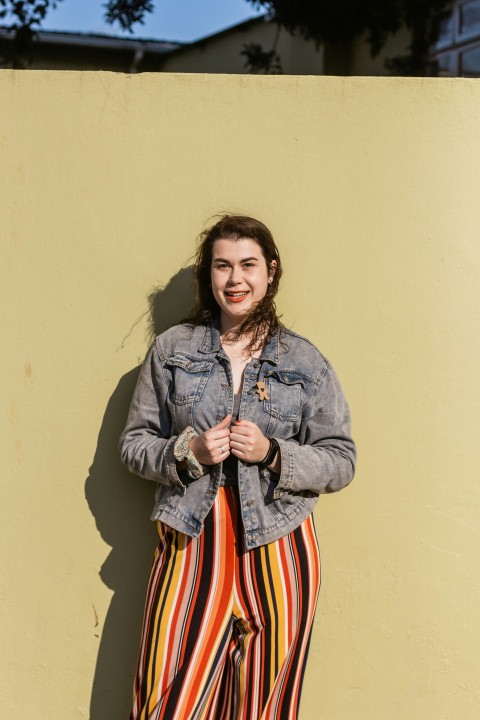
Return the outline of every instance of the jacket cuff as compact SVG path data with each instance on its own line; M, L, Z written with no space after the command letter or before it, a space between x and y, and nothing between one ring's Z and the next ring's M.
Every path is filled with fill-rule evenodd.
M169 484L177 487L181 491L182 497L186 491L186 487L178 474L176 460L174 454L174 447L177 436L174 437L170 438L165 448L164 454L165 460L165 466L167 477Z
M278 482L273 495L274 499L280 499L284 493L289 491L292 486L294 475L294 459L293 450L290 443L283 439L274 438L277 440L279 447L281 462L281 468Z

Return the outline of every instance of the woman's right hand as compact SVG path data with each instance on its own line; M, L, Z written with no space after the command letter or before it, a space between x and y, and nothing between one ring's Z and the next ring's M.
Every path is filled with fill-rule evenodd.
M225 460L230 453L230 430L229 426L232 418L232 414L229 414L216 425L196 437L190 441L189 446L198 461L203 465L212 465L217 464Z

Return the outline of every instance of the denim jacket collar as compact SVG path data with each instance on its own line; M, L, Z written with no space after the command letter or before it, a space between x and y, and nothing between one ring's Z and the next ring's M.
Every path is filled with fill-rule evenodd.
M204 328L204 336L201 344L198 351L205 354L216 354L222 351L220 336L219 323L218 319ZM270 337L260 356L259 360L269 362L275 365L279 365L279 331L274 336Z

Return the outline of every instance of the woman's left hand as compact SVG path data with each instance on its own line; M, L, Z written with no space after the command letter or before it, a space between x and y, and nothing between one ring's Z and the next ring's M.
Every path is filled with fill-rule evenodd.
M253 463L259 463L264 459L268 452L270 445L270 441L263 434L260 429L255 423L245 420L237 420L230 426L230 450L233 455L246 462Z

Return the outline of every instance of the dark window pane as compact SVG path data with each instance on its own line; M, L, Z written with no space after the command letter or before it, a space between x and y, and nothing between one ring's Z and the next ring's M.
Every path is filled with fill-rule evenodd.
M460 16L459 29L461 35L468 34L480 33L480 0L472 0L461 5L459 9Z
M460 75L467 77L480 77L480 45L464 51L460 55Z
M449 44L453 42L453 15L451 14L440 22L439 32L436 44L437 46L442 45Z
M435 72L437 76L442 77L450 77L453 75L453 71L452 67L453 63L453 57L452 53L443 53L443 54L435 56L434 60L435 66Z

